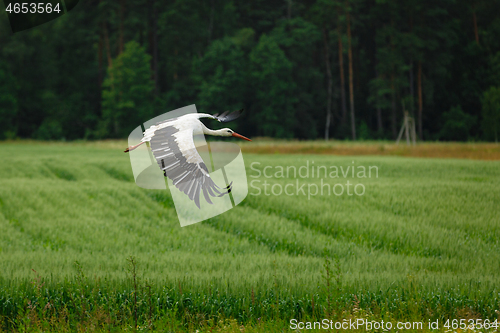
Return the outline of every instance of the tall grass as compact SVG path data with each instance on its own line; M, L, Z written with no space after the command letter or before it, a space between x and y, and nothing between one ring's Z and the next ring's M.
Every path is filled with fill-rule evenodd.
M378 318L451 318L472 316L493 319L500 308L500 227L497 204L500 197L499 162L382 157L351 157L300 155L244 155L249 181L260 180L253 185L263 189L263 181L284 186L290 183L320 184L320 178L286 178L257 176L255 169L276 171L277 166L304 166L308 162L318 166L378 166L379 178L324 178L324 182L331 184L350 182L364 184L366 191L363 196L307 195L253 195L257 190L251 186L249 195L242 204L222 215L185 228L180 228L169 191L142 190L134 184L127 155L118 150L82 145L2 144L2 151L7 158L0 162L0 311L4 328L67 327L70 331L92 326L104 330L125 326L136 329L167 327L172 331L231 326L226 320L235 319L241 324L258 327L262 321L284 327L290 318L346 317L362 311Z

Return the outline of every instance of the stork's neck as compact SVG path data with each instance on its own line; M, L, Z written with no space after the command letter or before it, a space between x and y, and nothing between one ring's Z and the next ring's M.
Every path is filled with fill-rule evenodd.
M201 123L203 131L204 134L208 135L217 136L221 136L221 134L220 130L212 130L208 128L202 123Z

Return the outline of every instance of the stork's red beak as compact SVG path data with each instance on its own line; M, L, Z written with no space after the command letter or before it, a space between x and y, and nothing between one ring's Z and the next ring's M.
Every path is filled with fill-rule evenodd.
M236 137L244 140L251 141L253 141L249 139L244 136L241 135L233 132L232 135L234 137Z

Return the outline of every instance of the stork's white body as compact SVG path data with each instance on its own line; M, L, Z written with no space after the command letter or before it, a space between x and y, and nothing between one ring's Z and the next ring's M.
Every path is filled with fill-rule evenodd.
M193 138L194 135L208 134L209 135L217 131L213 131L207 128L199 119L202 118L215 118L211 115L207 114L187 114L180 117L165 121L157 125L150 126L145 132L141 142L150 142L156 131L171 126L177 129L179 131L173 134L174 137L179 149L190 163L199 163L200 159L201 159L195 149ZM204 173L208 174L203 170Z
M149 141L154 156L160 168L179 190L185 193L200 208L199 196L202 192L208 203L212 203L210 197L221 196L230 192L230 185L222 190L211 180L208 170L197 150L192 136L204 134L216 136L232 136L251 141L227 128L216 130L209 129L198 119L203 118L209 118L224 122L235 119L241 114L241 110L230 113L226 112L219 116L206 114L188 114L159 123L148 128L143 134L143 137L140 144L127 148L126 153Z
M213 135L212 132L216 132L207 128L199 119L202 118L210 118L215 119L215 117L211 115L207 114L187 114L180 117L165 121L157 125L152 125L144 132L144 136L141 142L149 142L154 135L154 133L158 130L169 126L173 126L180 131L188 130L192 132L193 135L206 134Z

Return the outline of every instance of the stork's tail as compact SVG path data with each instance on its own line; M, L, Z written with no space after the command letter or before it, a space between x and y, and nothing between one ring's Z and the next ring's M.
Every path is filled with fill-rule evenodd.
M133 146L129 146L124 152L126 153L131 151L135 149L144 143L146 142L142 142L138 144Z

